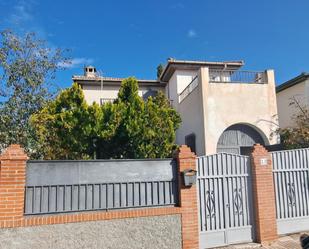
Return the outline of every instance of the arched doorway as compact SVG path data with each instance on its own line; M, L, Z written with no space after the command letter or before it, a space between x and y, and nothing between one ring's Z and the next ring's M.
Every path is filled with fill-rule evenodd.
M236 124L229 127L223 132L218 141L217 146L217 151L218 153L222 152L238 154L245 155L249 155L252 147L256 142L260 144L265 145L264 139L260 133L249 125L241 124Z

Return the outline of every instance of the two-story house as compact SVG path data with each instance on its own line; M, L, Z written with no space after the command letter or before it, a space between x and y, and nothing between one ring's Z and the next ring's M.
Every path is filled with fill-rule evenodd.
M244 61L217 62L199 61L186 61L169 59L159 79L155 80L139 80L140 95L146 97L158 90L164 91L174 107L181 115L182 123L176 134L176 143L189 145L198 155L206 155L218 152L227 152L243 154L247 154L254 143L269 145L278 144L278 137L274 132L278 127L274 72L270 69L262 72L240 71ZM111 99L115 98L119 89L121 80L101 77L97 77L93 67L87 68L84 76L73 76L73 80L83 87L86 99L90 103L94 101L104 103L105 99ZM88 73L91 68L94 74Z
M309 108L309 73L302 73L296 77L291 79L284 83L280 85L276 88L277 98L278 112L279 124L281 128L294 127L295 123L294 117L301 111L300 108ZM292 106L291 103L295 103Z

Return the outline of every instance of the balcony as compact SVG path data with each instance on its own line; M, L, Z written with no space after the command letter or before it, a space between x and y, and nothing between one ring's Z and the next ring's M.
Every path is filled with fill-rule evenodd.
M254 84L266 84L267 82L267 77L265 72L244 71L232 70L216 70L210 69L209 72L209 82L212 83L233 83Z

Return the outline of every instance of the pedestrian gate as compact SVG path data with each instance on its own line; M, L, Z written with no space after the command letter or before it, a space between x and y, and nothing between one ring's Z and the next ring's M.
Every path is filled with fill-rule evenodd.
M230 244L245 242L249 242L253 240L252 213L250 159L249 157L235 154L220 153L213 155L198 157L198 169L197 184L199 204L200 247L201 248L210 248Z

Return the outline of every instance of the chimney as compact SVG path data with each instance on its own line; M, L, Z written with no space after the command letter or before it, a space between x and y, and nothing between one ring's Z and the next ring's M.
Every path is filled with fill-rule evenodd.
M85 66L84 69L84 76L89 77L96 77L96 68L92 66Z

